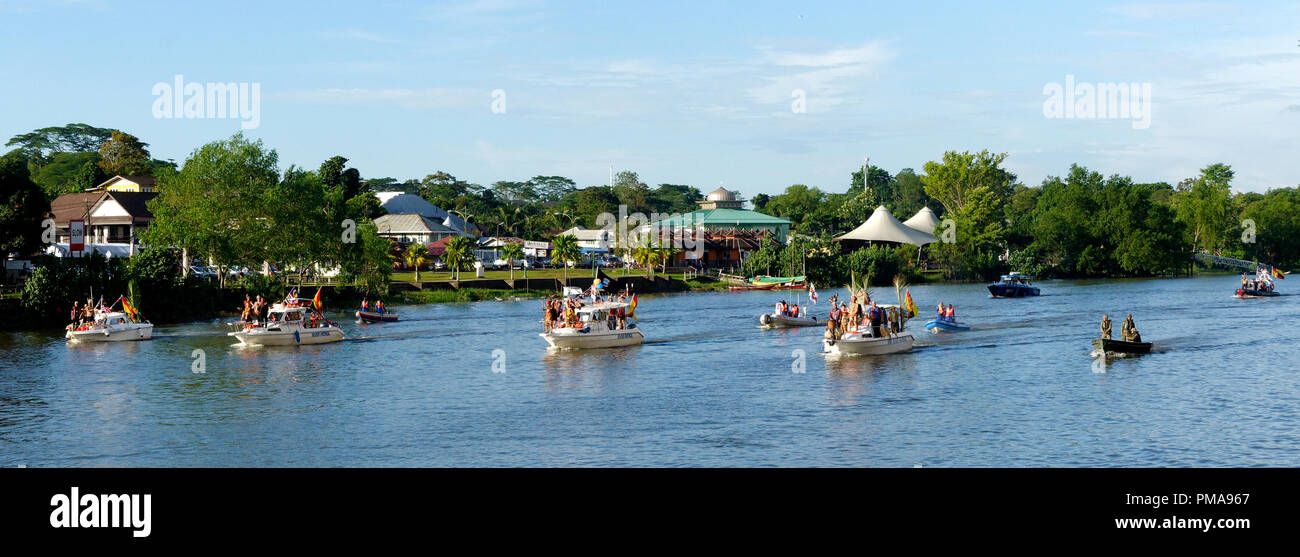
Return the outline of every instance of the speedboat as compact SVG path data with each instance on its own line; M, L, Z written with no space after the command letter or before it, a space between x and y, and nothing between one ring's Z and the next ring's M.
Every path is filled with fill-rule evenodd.
M385 311L384 313L379 313L372 311L361 310L356 312L356 317L362 322L370 323L387 322L397 322L399 319L397 313Z
M934 334L938 334L967 331L970 330L970 326L966 324L954 321L949 321L937 318L927 322L924 326L925 329Z
M236 338L244 345L296 345L329 343L344 340L344 334L341 328L328 320L310 305L310 300L289 299L284 303L276 303L268 311L268 319L262 323L246 323L242 330L226 334Z
M809 326L816 326L822 324L813 316L806 316L802 317L786 316L774 313L761 315L759 319L760 325L766 328L789 328Z
M1003 275L998 282L987 286L990 293L994 298L1010 298L1034 296L1039 296L1040 292L1039 288L1032 286L1029 282L1032 277L1025 276L1018 272L1013 272L1007 275Z
M841 355L883 355L910 351L914 344L914 337L909 333L902 333L890 336L876 337L868 336L861 332L849 332L839 339L824 339L823 344L825 353Z
M611 311L618 309L626 310L631 305L623 302L600 302L584 306L575 310L580 321L576 326L562 326L554 328L548 333L539 334L552 348L567 349L615 348L642 344L644 336L641 330L634 323L627 323L625 328L611 327Z
M1244 286L1238 289L1234 294L1234 298L1245 299L1263 297L1273 297L1281 295L1274 289L1272 281L1261 278L1254 280L1247 280Z
M1108 355L1129 354L1144 354L1149 353L1154 343L1146 342L1133 342L1120 340L1104 339L1099 338L1091 341L1096 353Z
M152 335L153 324L147 321L136 322L126 312L106 311L96 310L92 323L67 331L65 337L72 342L104 342L129 341L150 339Z

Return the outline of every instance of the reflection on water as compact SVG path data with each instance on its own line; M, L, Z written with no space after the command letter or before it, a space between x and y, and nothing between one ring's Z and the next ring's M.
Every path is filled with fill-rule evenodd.
M537 334L538 304L532 300L403 307L401 323L355 324L349 311L333 315L349 335L346 342L302 347L246 347L235 344L221 320L157 327L151 341L69 345L58 331L0 332L0 466L541 466L650 465L1017 466L1300 466L1299 375L1292 368L1300 354L1295 295L1265 300L1234 300L1232 276L1204 279L1043 282L1039 298L995 300L979 284L912 287L918 307L951 302L972 331L933 336L913 322L916 347L911 353L876 357L821 355L821 327L761 330L756 318L788 293L750 292L643 296L640 311L648 342L640 347L585 351L548 350ZM1133 314L1153 352L1139 357L1092 360L1090 343L1102 314ZM195 349L204 351L204 374L192 372ZM796 349L805 351L804 373L795 373ZM807 307L824 318L825 304ZM1235 442L1221 442L1228 427ZM492 367L499 349L504 366Z

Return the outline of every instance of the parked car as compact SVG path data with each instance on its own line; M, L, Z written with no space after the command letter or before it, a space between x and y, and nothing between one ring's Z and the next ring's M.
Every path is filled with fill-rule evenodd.
M193 265L190 268L190 274L195 277L204 280L211 280L217 278L217 274L214 272L203 266Z
M433 269L438 271L442 271L447 269L446 263L440 259L435 259L433 262Z

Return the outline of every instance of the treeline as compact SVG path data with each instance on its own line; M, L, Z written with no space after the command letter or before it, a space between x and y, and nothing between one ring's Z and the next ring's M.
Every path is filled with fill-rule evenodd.
M949 278L990 279L1011 269L1046 277L1156 276L1189 272L1194 251L1254 260L1288 269L1300 265L1300 245L1290 240L1300 234L1300 192L1295 188L1272 189L1267 193L1231 193L1232 169L1224 164L1212 164L1174 186L1167 183L1136 183L1129 177L1102 174L1074 164L1064 176L1049 176L1038 187L1025 186L1002 165L1007 155L986 152L946 152L941 160L927 162L921 175L907 168L892 176L875 166L868 168L866 186L862 186L861 171L853 173L849 189L840 195L799 184L788 187L783 194L754 199L758 211L791 219L797 232L824 244L864 222L877 205L885 205L897 217L905 220L925 205L955 225L952 243L935 242L920 251L876 250L857 256L864 265L899 264L908 275L921 260L942 269ZM817 272L832 280L843 275L845 264L863 273L867 268L848 264L850 253L837 258L823 260ZM768 254L746 266L745 272L756 273L774 261L799 259L788 251L779 258ZM814 275L811 257L805 267Z

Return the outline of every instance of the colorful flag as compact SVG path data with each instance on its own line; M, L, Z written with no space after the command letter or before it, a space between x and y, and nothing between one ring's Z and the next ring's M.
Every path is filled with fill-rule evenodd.
M1273 276L1279 279L1285 279L1285 274L1287 273L1284 273L1275 267L1274 267L1272 271Z
M817 303L818 299L817 293L814 284L810 282L809 289L809 297L812 303L815 304Z
M287 300L291 300L299 298L299 287L296 286L291 289L286 297Z
M136 309L130 304L128 300L123 297L121 299L124 311L133 319L138 319L138 313Z
M320 297L321 295L321 287L318 287L318 291L315 295L312 301L314 307L320 312L322 306Z
M634 319L639 321L635 314L635 312L638 302L636 294L633 294L631 302L628 313L628 316Z
M906 308L908 312L908 317L911 318L918 316L918 311L917 307L914 302L909 289L906 295Z

